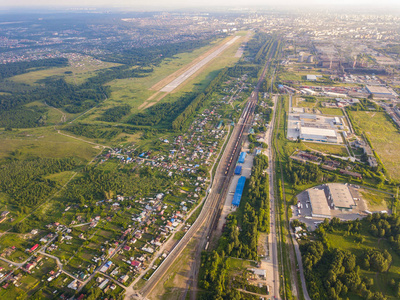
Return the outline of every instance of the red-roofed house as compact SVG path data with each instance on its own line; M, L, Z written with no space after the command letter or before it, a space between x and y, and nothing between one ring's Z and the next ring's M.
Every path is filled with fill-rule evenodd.
M39 246L39 244L34 245L31 249L30 247L29 253L30 251L31 253L36 250Z
M140 267L142 263L136 260L135 260L131 262L131 265L135 267Z

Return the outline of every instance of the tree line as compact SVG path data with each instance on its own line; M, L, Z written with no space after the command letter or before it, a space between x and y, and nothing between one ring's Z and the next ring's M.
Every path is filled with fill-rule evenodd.
M306 164L293 163L292 159L289 158L288 162L285 168L285 174L289 181L296 186L316 182L323 183L323 173L317 165L312 163Z
M183 130L186 126L188 121L194 114L197 111L203 106L206 99L220 86L228 71L228 67L219 72L217 76L212 80L204 91L205 92L198 95L194 99L172 123L172 129L177 130Z
M49 59L45 59L23 62L25 61L5 64L0 64L0 80L29 72L33 69L36 71L45 69L53 67L64 67L68 66L68 58L51 58Z
M108 122L117 122L121 120L121 118L129 114L130 114L131 108L131 106L127 105L120 105L122 106L117 106L107 109L98 119L98 120Z
M173 43L168 43L161 45L145 47L144 48L134 47L124 50L120 53L116 54L114 50L121 45L110 45L107 49L114 54L108 55L98 55L97 58L107 61L124 64L131 65L147 66L152 65L157 65L161 63L163 59L168 57L172 57L177 54L184 52L190 52L198 48L205 46L211 42L215 37L207 39L198 39L190 41L186 41Z
M98 139L105 139L109 140L113 138L119 134L124 131L120 128L110 126L112 125L106 126L102 126L90 124L82 124L78 123L80 124L75 124L67 126L68 127L63 128L63 130L69 131L77 135L84 136L89 138Z
M210 253L203 252L202 257L202 263L200 275L200 287L208 291L199 298L204 299L245 299L245 294L234 292L236 290L228 287L233 285L238 288L248 289L255 288L247 283L248 274L244 273L240 276L236 276L233 280L227 276L228 262L228 257L234 257L253 260L258 260L257 247L259 231L269 232L269 212L268 177L264 172L268 165L268 158L264 155L257 155L254 160L254 164L252 170L252 175L248 183L245 187L245 192L242 198L239 210L243 211L242 215L230 214L227 218L223 230L222 236L218 242L218 246L217 250ZM267 294L266 291L253 290L256 292ZM239 228L238 218L240 218L241 223Z
M186 93L177 100L178 101L172 102L158 103L148 108L143 112L135 114L126 122L133 125L150 126L154 126L160 124L161 122L165 124L169 121L169 125L166 126L170 128L172 120L175 118L195 99L196 95L195 93Z
M257 255L258 231L269 233L270 228L269 226L270 216L269 187L267 174L264 172L268 166L268 157L261 154L255 157L250 179L248 183L246 183L239 209L243 211L243 214L238 216L232 214L228 216L218 248L219 252L223 251L229 256L247 259L257 260L258 254ZM239 220L241 224L239 231Z
M268 157L262 154L258 154L260 155L255 156L250 179L247 197L246 198L247 202L250 206L254 208L257 215L259 221L257 230L269 233L270 230L269 225L270 216L269 211L270 207L269 194L269 187L268 176L266 172L265 172L268 166Z
M380 238L386 238L392 246L398 255L400 255L400 216L396 215L390 215L382 213L377 213L372 215L367 216L366 220L370 223L369 232L374 236Z

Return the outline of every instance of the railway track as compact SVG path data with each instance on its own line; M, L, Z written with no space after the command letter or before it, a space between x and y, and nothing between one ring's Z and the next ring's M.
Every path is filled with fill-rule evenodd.
M212 186L207 192L207 198L200 214L196 220L184 236L160 265L148 280L140 292L141 297L147 297L185 248L197 232L204 226L206 229L203 234L207 233L207 237L203 236L200 240L198 249L202 250L209 242L211 234L217 226L222 207L234 169L232 166L234 166L240 152L242 140L247 128L250 127L253 121L254 112L258 98L258 92L262 82L265 78L271 60L270 56L265 65L262 74L242 113L237 125L234 129L228 142L225 150L222 154L220 162L217 168ZM196 255L196 259L200 259L197 255L200 251Z
M254 97L249 99L236 128L234 130L220 161L216 171L214 181L211 188L208 192L207 198L203 208L199 216L195 222L180 241L170 253L168 256L148 280L144 287L141 289L140 294L145 297L148 295L187 245L192 238L204 224L208 226L214 223L217 218L219 207L226 185L229 184L230 176L233 171L232 167L234 160L238 155L240 148L241 141L250 117L254 113L254 109L256 101Z
M244 133L249 130L253 122L254 112L258 99L258 94L262 83L265 78L272 58L270 57L267 61L265 65L262 73L259 79L255 89L252 93L246 106L242 113L243 122L241 125L239 134L225 170L224 175L229 179L224 181L224 185L220 194L219 205L217 214L213 218L212 226L210 226L209 233L207 238L208 240L212 233L216 228L223 209L224 200L228 191L230 180L233 174L234 168L231 168L232 164L235 165L239 155L240 151L238 151L241 147L243 136Z

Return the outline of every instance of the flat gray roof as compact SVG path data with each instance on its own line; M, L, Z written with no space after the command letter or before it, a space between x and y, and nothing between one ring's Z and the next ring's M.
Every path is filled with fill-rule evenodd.
M336 133L335 131L331 129L319 128L305 127L301 127L300 130L301 134L304 135L310 135L326 137L337 137Z
M337 183L332 183L328 184L329 189L332 200L335 207L351 209L352 207L356 205L352 196L347 186L343 184Z
M366 87L369 92L373 94L383 94L390 95L392 94L386 87L382 86L374 86L368 85Z
M326 198L325 193L323 190L312 188L307 191L310 200L312 211L313 216L324 216L329 217L331 214L329 206Z

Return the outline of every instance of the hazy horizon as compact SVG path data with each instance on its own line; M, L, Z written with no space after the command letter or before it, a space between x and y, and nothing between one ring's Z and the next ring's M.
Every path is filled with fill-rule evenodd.
M0 4L0 9L5 9L22 8L26 9L33 8L70 8L75 7L79 8L90 7L96 7L103 8L107 7L114 8L165 8L210 7L226 7L277 6L293 6L297 7L306 6L330 6L339 7L360 6L360 9L367 7L392 8L393 6L400 7L399 0L382 0L378 2L373 0L339 0L335 1L317 0L305 0L301 1L291 0L285 0L283 1L275 0L202 0L184 1L186 0L172 0L168 1L162 0L157 0L149 2L141 0L119 0L115 1L107 0L73 0L56 2L48 0L38 0L33 3L29 0L17 0Z

